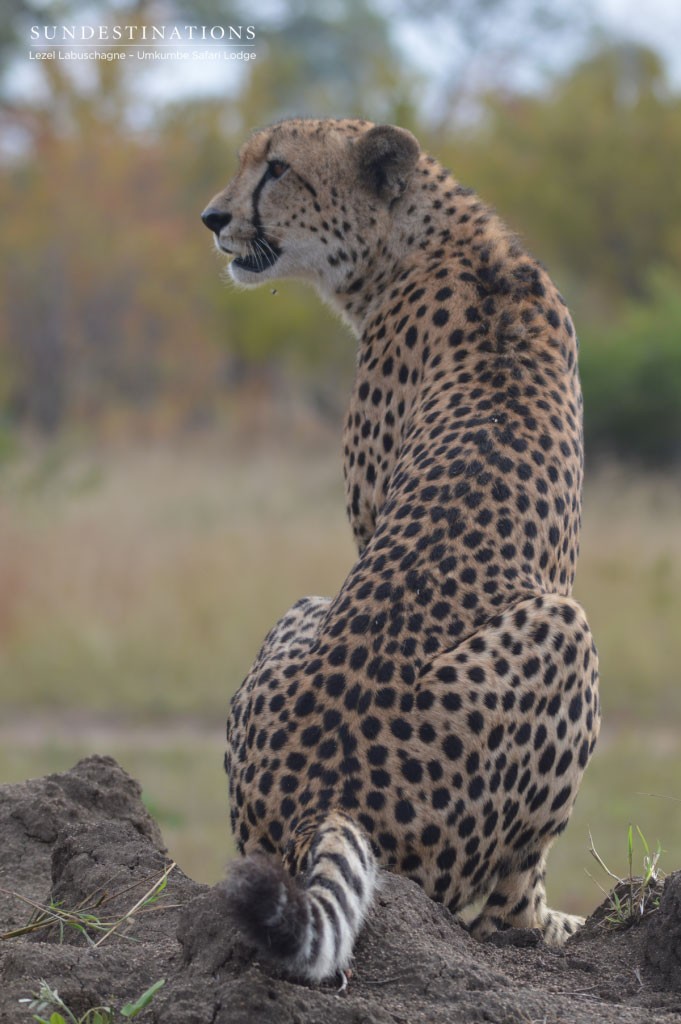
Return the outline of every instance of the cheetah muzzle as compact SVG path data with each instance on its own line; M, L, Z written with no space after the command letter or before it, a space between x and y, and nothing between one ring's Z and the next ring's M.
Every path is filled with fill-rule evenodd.
M344 473L348 512L359 558L335 598L304 597L274 626L230 707L225 764L229 776L232 823L240 854L224 886L228 912L244 933L292 975L316 982L346 967L372 899L378 865L407 876L454 913L481 899L485 903L471 930L479 939L508 927L541 929L545 941L561 945L581 921L547 908L543 877L548 847L566 826L599 730L597 655L583 610L571 597L580 530L582 474L582 407L574 330L563 300L547 275L489 209L421 149L409 131L355 120L293 120L254 133L241 149L238 173L202 214L222 250L233 254L229 273L245 287L279 276L308 280L339 311L359 341L356 380L344 431Z

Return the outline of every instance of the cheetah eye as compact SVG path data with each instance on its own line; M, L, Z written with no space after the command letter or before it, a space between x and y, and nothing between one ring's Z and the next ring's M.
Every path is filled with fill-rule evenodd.
M283 176L289 168L289 165L279 160L272 160L268 162L268 168L269 176L276 179L283 177Z

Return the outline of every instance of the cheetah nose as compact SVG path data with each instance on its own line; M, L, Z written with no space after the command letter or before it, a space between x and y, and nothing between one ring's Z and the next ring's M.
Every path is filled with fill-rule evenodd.
M229 224L232 218L231 214L209 206L202 212L201 217L206 227L217 235L219 235L222 229Z

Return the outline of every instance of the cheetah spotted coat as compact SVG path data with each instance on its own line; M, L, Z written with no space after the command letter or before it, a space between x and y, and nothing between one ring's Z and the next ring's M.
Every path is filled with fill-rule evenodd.
M344 468L348 513L358 548L358 558L335 598L304 597L273 627L230 708L227 758L234 832L242 855L227 883L228 905L241 928L293 974L316 981L346 967L371 898L377 864L417 881L429 895L455 912L484 897L484 907L470 929L479 937L508 926L542 928L546 941L561 944L580 921L547 908L543 883L547 848L565 827L599 731L597 656L584 612L571 596L579 538L582 476L582 423L575 334L565 304L546 273L470 190L462 187L402 129L351 120L289 120L253 134L241 150L238 174L202 215L220 249L230 254L233 280L248 287L280 276L307 279L342 314L359 341L356 380L345 427Z

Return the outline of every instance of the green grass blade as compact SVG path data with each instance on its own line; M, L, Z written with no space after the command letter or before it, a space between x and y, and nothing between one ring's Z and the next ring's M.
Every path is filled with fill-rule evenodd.
M641 830L637 824L636 830L640 838L644 848L646 855L649 855L649 846Z
M129 1003L122 1007L121 1014L127 1018L132 1018L138 1015L152 1000L157 992L165 983L165 979L160 979L151 986L133 1003Z

